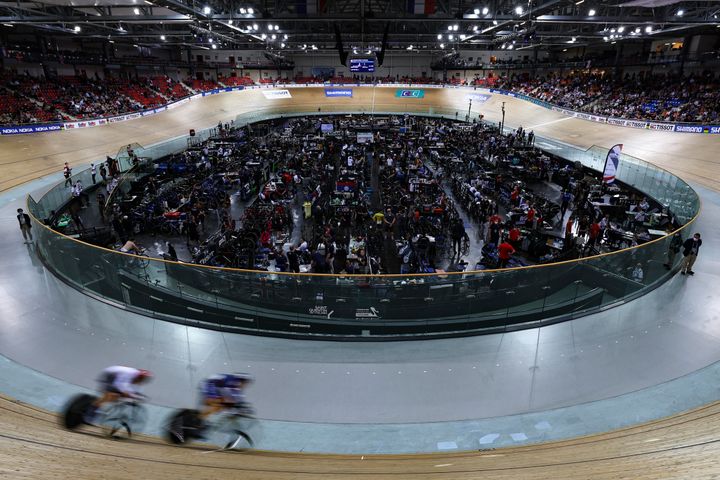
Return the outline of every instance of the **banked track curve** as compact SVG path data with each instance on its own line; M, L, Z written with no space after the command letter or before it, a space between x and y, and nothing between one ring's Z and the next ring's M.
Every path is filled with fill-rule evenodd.
M151 478L161 480L176 478L211 479L221 475L225 478L261 479L306 479L382 478L532 479L549 478L564 479L621 479L716 478L720 473L720 464L715 461L720 451L720 403L715 403L668 418L603 434L531 446L449 454L409 455L336 455L294 454L260 451L238 452L220 452L202 445L182 448L166 445L156 438L142 437L127 441L110 441L91 429L84 433L72 433L59 429L56 415L0 396L0 413L3 428L0 434L0 471L11 478L53 478L63 480L73 478Z

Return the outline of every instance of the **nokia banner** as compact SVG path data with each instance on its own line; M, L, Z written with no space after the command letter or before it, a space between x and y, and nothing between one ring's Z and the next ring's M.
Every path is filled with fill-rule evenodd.
M6 126L0 127L0 134L5 135L23 134L56 131L62 130L64 124L43 124L41 125L32 125L10 126Z

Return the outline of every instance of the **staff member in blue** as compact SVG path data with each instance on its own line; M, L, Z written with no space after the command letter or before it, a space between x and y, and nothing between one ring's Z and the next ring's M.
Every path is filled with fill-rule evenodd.
M692 268L696 260L702 241L699 233L695 233L691 238L686 239L683 245L683 253L684 257L681 266L681 274L695 275Z

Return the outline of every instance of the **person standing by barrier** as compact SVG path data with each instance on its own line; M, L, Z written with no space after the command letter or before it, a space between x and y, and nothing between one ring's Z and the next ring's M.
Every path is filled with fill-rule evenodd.
M97 171L96 167L94 163L91 163L91 176L93 185L97 184L96 183L96 175Z
M28 214L24 213L23 209L19 208L17 211L17 217L19 224L25 243L32 243L33 239L31 231L31 220ZM29 241L27 240L29 236Z
M683 244L683 253L684 257L681 266L681 274L695 275L692 269L698 255L700 246L703 244L699 233L695 233L692 237L687 239Z
M64 186L67 187L72 187L72 179L71 181L72 170L67 161L64 164L63 171L63 175L65 179L65 183Z
M667 261L664 265L665 268L669 270L672 268L677 254L680 250L683 245L682 236L681 238L680 232L676 232L673 236L669 244L667 256Z

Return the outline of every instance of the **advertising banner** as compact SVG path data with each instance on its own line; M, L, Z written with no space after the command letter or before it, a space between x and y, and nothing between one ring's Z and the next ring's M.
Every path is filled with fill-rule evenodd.
M339 89L341 88L325 88L325 97L353 97L353 89L351 88Z
M0 127L0 134L5 135L23 134L45 132L63 130L63 124L42 124L40 125L32 125L10 126L6 126Z
M623 146L622 144L616 144L609 150L606 159L605 166L603 172L603 182L608 184L612 184L615 180L615 176L618 169L619 161Z
M400 89L396 91L395 96L399 98L424 98L424 90L416 89Z
M492 97L490 95L475 93L471 93L466 96L467 100L472 100L479 103L484 103Z
M292 98L291 94L290 94L289 90L263 90L262 92L266 99L272 100L279 99L285 99Z

